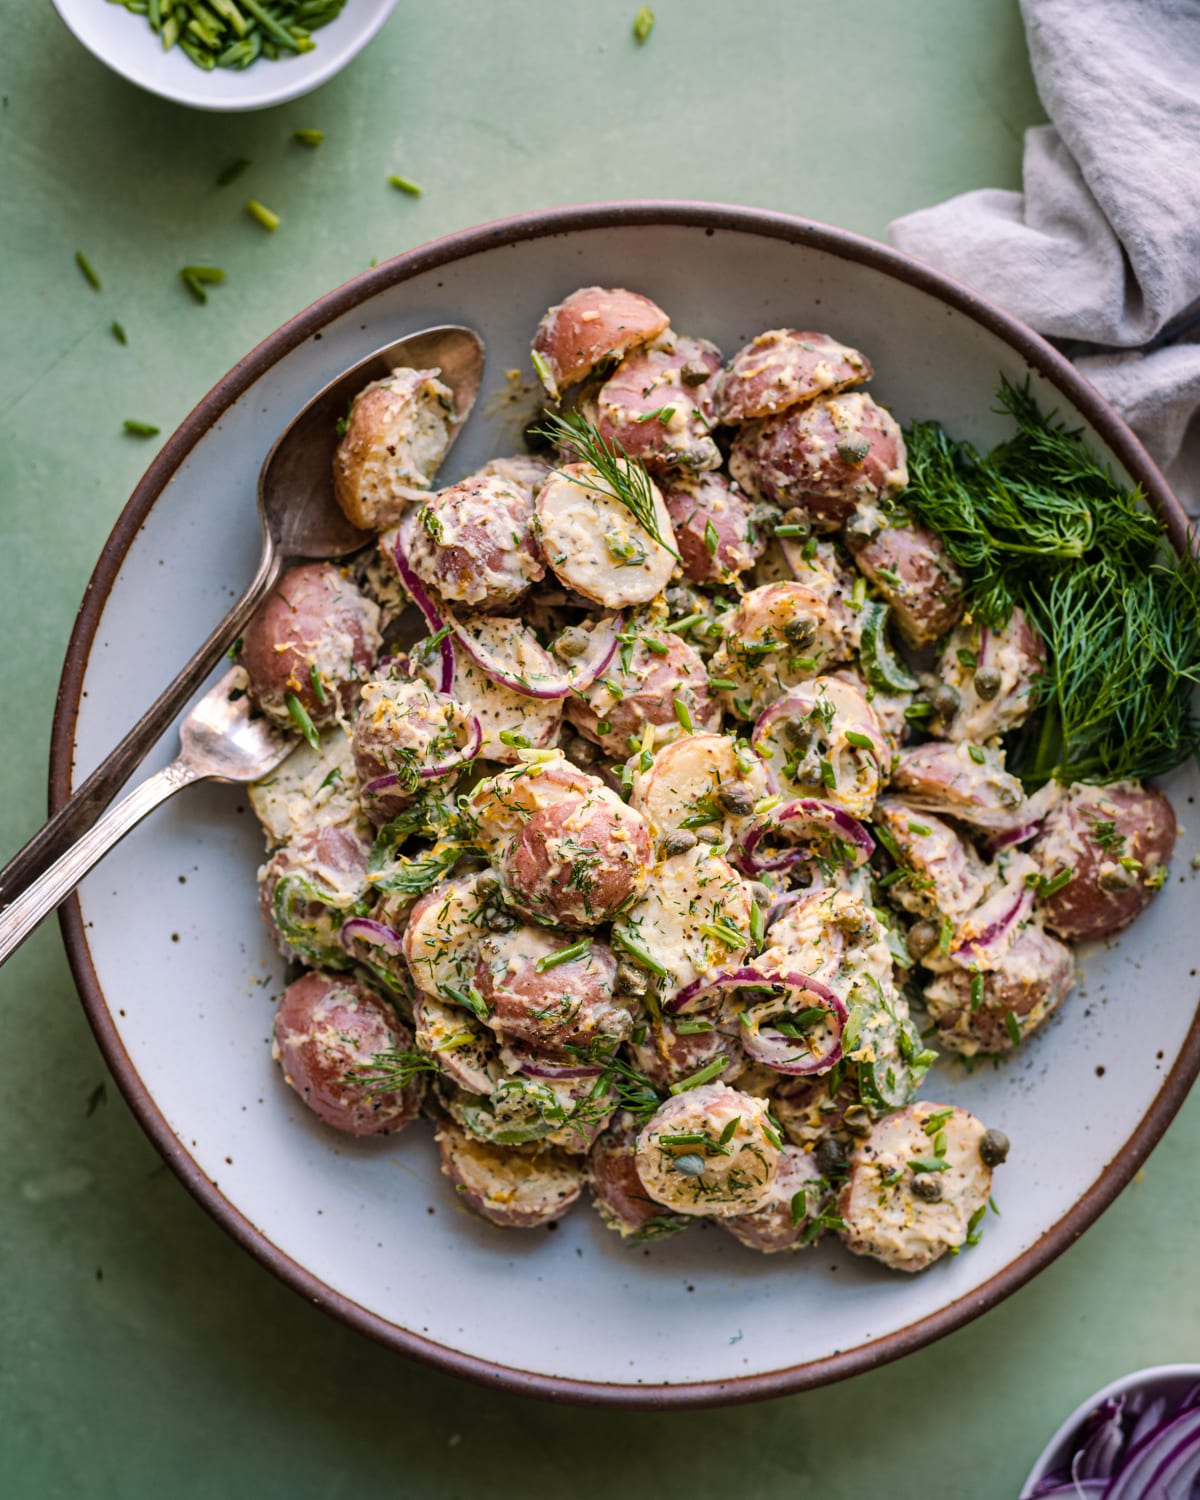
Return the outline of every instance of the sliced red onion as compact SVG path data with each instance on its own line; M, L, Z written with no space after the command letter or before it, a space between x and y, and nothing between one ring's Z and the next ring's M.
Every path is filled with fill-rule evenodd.
M461 623L446 610L447 622L451 624L454 639L490 680L516 694L541 701L551 701L566 697L573 687L569 678L557 668L549 654L530 635L530 646L545 660L545 667L538 672L539 681L536 685L510 662L506 662L487 648ZM516 629L524 628L517 620Z
M771 972L752 966L739 966L719 973L715 977L697 979L669 999L664 1008L673 1014L697 1008L706 1001L729 990L762 987L783 994L791 993L799 1008L805 1008L805 999L829 1011L831 1020L828 1043L820 1053L797 1056L797 1039L786 1037L768 1024L746 1021L747 1012L743 1013L739 1039L748 1055L779 1072L795 1076L824 1072L841 1058L841 1039L848 1013L842 1000L820 982L800 973ZM780 1007L773 999L751 1009L778 1014Z
M962 967L988 969L995 969L1005 956L1021 923L1026 920L1033 908L1034 892L1023 884L1007 884L969 915L973 923L978 925L978 931L971 937L951 949L949 957Z
M363 942L373 949L379 949L392 958L402 958L402 935L390 926L370 918L360 917L349 919L342 924L339 935L340 942L348 953L355 954L352 945L355 941Z
M818 692L811 682L805 682L791 689L767 708L758 719L751 735L751 744L763 760L769 762L771 757L764 741L772 732L777 721L782 719L803 718L811 715L818 700ZM844 726L866 736L871 742L870 753L885 774L891 764L891 752L864 699L868 712L864 717L851 719L847 713L838 715ZM838 680L841 688L850 686Z
M603 1073L604 1069L598 1066L558 1064L539 1059L522 1061L519 1070L525 1076L555 1080L572 1080L597 1077Z
M582 691L594 683L608 668L617 650L619 635L624 625L624 613L618 612L603 617L595 623L589 634L588 650L565 669L571 691Z
M421 780L438 779L449 775L470 762L478 755L483 739L482 728L477 717L472 715L469 721L469 734L467 742L456 755L445 761L421 767L417 773ZM363 797L370 797L395 787L400 779L400 773L396 772L374 778L366 783L361 789Z
M808 894L812 887L788 891L773 897L767 908L764 921L764 931L769 932L774 923L778 920L798 901Z
M1103 1480L1076 1481L1069 1480L1063 1483L1055 1483L1051 1488L1039 1488L1033 1493L1037 1500L1055 1500L1055 1497L1062 1497L1062 1500L1103 1500L1107 1492L1107 1483Z
M1185 1496L1190 1493L1192 1482L1200 1471L1200 1410L1192 1408L1157 1428L1138 1445L1130 1448L1118 1473L1104 1492L1104 1500L1146 1500L1150 1497Z
M864 824L840 807L817 799L803 798L780 804L761 815L740 836L733 861L742 872L751 876L790 868L800 860L812 858L814 845L828 846L836 839L850 848L852 868L858 868L869 859L875 848L875 841ZM772 829L780 831L787 837L807 842L807 848L787 851L768 857L756 856L755 851L765 834Z
M1042 830L1042 820L1034 821L1005 832L996 834L984 842L983 847L986 853L993 856L1005 849L1022 845L1029 842Z
M408 538L416 518L411 515L397 527L392 553L396 569L405 588L424 617L431 632L435 635L443 629L444 623L435 604L423 581L415 571L408 556ZM439 643L441 666L439 689L442 693L451 693L456 665L453 644L447 635Z

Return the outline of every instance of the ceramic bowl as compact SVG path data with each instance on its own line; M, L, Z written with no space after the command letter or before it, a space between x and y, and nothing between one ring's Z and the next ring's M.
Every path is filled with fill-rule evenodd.
M314 33L315 48L307 53L274 61L260 59L242 71L219 68L206 72L194 64L177 46L164 53L160 40L143 17L127 12L122 5L99 0L52 0L61 20L84 47L118 74L151 93L197 109L232 112L260 109L301 97L336 75L375 37L395 7L397 0L349 0L337 19Z
M1146 1391L1153 1396L1165 1395L1169 1401L1180 1401L1200 1380L1200 1364L1176 1364L1142 1369L1115 1380L1098 1391L1078 1406L1056 1431L1040 1454L1022 1488L1022 1498L1027 1497L1041 1480L1067 1465L1078 1444L1078 1436L1088 1417L1107 1401L1120 1395L1132 1396L1135 1392Z
M869 1368L916 1348L987 1310L1065 1250L1125 1185L1167 1125L1200 1067L1192 858L1200 822L1188 814L1198 775L1188 767L1165 782L1185 828L1166 890L1118 942L1081 953L1081 984L1046 1030L997 1067L937 1066L924 1097L966 1105L1013 1140L981 1244L913 1279L849 1256L833 1240L795 1258L759 1257L711 1227L653 1247L628 1248L584 1205L551 1232L501 1232L461 1211L439 1171L430 1130L417 1127L394 1139L354 1141L326 1130L283 1084L267 1043L283 967L256 914L255 872L264 846L243 793L219 786L193 789L150 818L91 875L62 916L68 951L87 1012L114 1074L148 1134L189 1189L242 1245L300 1293L381 1341L455 1372L556 1398L670 1406L778 1395ZM963 288L881 245L788 216L709 205L646 203L542 212L448 237L370 270L316 302L248 354L165 443L119 520L90 584L65 663L52 752L52 796L58 806L242 591L258 559L255 476L275 437L315 390L370 350L425 325L463 321L484 334L489 356L479 403L451 456L449 480L514 447L536 397L507 374L528 369L528 340L542 310L579 284L627 285L657 299L679 328L715 339L727 353L769 326L822 327L869 353L878 373L871 390L903 419L939 417L952 433L989 445L1006 430L992 409L999 376L1031 381L1035 397L1079 425L1118 472L1139 483L1181 537L1183 515L1134 437L1085 381L1043 341ZM168 736L151 759L156 767L174 753Z

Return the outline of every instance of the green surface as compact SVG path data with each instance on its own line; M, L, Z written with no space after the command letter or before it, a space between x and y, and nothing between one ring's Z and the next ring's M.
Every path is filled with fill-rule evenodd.
M368 264L440 233L531 207L621 196L696 196L786 209L880 236L890 217L972 186L1017 184L1022 129L1041 118L1013 0L662 1L650 43L634 47L629 0L465 0L437 6L404 2L372 49L315 96L261 115L214 118L177 109L115 79L74 44L45 4L9 9L0 88L0 252L4 268L4 361L0 376L5 714L0 719L0 850L14 849L40 822L54 688L75 608L108 530L155 445L121 433L126 417L170 428L240 355L293 311ZM110 1082L76 999L56 928L50 924L0 974L3 1114L0 1179L0 1491L7 1497L411 1496L714 1495L727 1486L741 1497L1008 1497L1060 1416L1102 1382L1138 1365L1195 1357L1196 1196L1185 1191L1200 1151L1200 1102L1191 1101L1136 1183L1076 1249L985 1319L906 1361L842 1385L763 1406L666 1416L561 1409L464 1385L381 1350L308 1307L233 1246L161 1165ZM220 264L229 276L200 308L175 277L184 263ZM283 216L270 236L240 210L252 194ZM255 165L235 186L215 189L217 172L240 155ZM94 261L104 292L92 292L72 261L79 247ZM326 132L316 152L291 142L297 126ZM419 200L388 186L394 171L425 185ZM127 348L109 333L114 318L128 330Z

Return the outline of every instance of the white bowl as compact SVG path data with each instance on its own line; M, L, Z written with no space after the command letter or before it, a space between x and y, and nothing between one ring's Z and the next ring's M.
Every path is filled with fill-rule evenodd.
M1146 1389L1180 1400L1200 1379L1200 1364L1177 1364L1142 1369L1113 1381L1078 1406L1057 1430L1037 1459L1021 1490L1023 1500L1042 1479L1068 1462L1077 1445L1076 1438L1086 1419L1106 1401L1119 1395Z
M1168 887L1118 943L1082 953L1083 984L1048 1027L997 1068L934 1070L925 1097L963 1103L1013 1139L981 1245L909 1279L825 1244L796 1258L760 1257L711 1228L639 1250L625 1246L583 1205L551 1233L499 1231L461 1211L439 1171L429 1129L415 1128L394 1139L356 1141L327 1131L284 1086L266 1042L283 967L257 917L254 878L263 843L243 794L212 786L192 790L150 818L89 877L62 922L83 1001L111 1067L144 1127L189 1189L241 1243L301 1293L379 1340L462 1374L559 1398L659 1405L727 1401L784 1393L868 1368L916 1348L992 1306L1064 1250L1117 1194L1161 1135L1200 1067L1195 971L1200 957L1190 866L1200 829L1188 816ZM367 352L421 326L462 321L484 334L489 356L479 403L452 455L451 480L516 444L527 409L506 400L508 369L528 369L529 334L545 307L579 284L627 285L654 296L682 329L713 338L728 352L768 326L823 327L869 353L878 373L871 389L903 419L940 417L952 432L988 444L1006 431L992 398L1001 371L1081 426L1118 471L1139 481L1182 536L1182 514L1135 439L1086 382L1043 341L963 288L881 245L782 215L719 206L651 203L550 211L454 235L368 271L309 307L248 355L195 409L154 460L117 525L89 587L64 670L51 763L54 803L96 763L245 586L258 558L255 476L277 434L316 389ZM1200 785L1195 767L1181 768L1165 784L1181 813ZM175 752L164 740L151 765Z
M316 46L309 52L272 61L263 57L242 71L219 68L206 72L194 64L178 46L166 52L145 19L108 0L52 0L56 10L68 29L90 52L117 73L151 93L197 109L233 112L266 108L305 95L340 72L380 31L398 0L348 0L339 18L312 34Z

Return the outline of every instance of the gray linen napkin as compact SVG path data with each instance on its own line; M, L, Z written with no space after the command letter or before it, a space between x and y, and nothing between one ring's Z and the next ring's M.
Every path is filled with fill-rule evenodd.
M1200 0L1021 0L1034 73L1043 105L1053 123L1026 132L1023 193L989 189L971 192L892 222L888 233L897 246L970 284L1058 342L1080 370L1131 423L1192 515L1200 514Z

